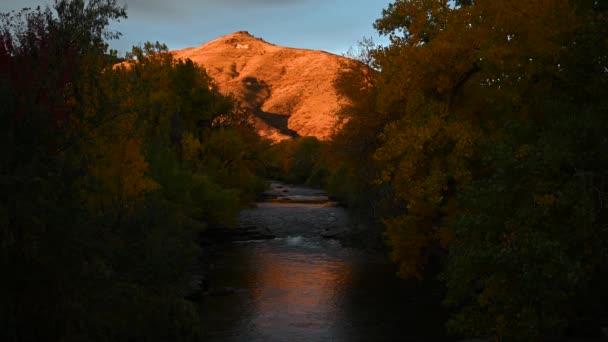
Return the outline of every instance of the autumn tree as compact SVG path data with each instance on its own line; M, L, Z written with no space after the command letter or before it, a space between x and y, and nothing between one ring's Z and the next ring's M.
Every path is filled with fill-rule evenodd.
M401 215L385 218L388 241L404 276L418 275L433 254L449 248L447 280L449 303L461 306L450 327L467 334L513 339L537 338L567 324L573 303L603 269L592 261L603 259L605 247L596 244L604 220L599 206L605 190L593 182L602 183L602 167L596 168L585 162L583 149L594 155L602 145L597 128L606 126L598 114L602 105L598 100L606 97L597 91L605 88L605 42L601 28L605 18L601 5L582 2L535 2L520 4L480 1L453 6L447 1L398 1L389 6L375 27L391 37L392 45L377 52L376 59L382 70L377 107L383 112L398 113L398 118L385 125L382 145L374 155L385 168L380 181L395 187L395 197L404 203L405 209ZM587 137L585 144L561 130L567 127ZM582 74L588 82L584 87L573 86L581 83ZM594 191L598 197L584 201ZM564 206L554 212L550 210L559 204ZM567 296L557 288L569 290Z
M499 118L495 136L480 143L481 168L490 172L483 177L478 177L462 195L461 202L465 210L453 227L456 236L450 248L448 268L445 276L448 286L448 303L459 309L449 325L453 330L470 335L495 337L508 340L537 340L566 333L599 334L600 318L606 316L608 302L602 290L606 285L606 193L605 134L608 124L605 117L607 73L606 6L598 2L573 1L568 3L539 3L513 17L507 41L518 49L504 48L502 56L513 56L516 61L509 69L497 63L495 68L503 72L497 83L516 99ZM525 24L534 27L534 32L524 32Z
M386 212L391 191L388 187L376 186L375 181L379 176L380 172L379 165L373 157L374 152L380 145L380 136L385 124L391 120L391 113L382 112L378 111L376 105L378 93L377 83L380 75L378 71L379 67L375 60L375 50L379 47L370 39L363 39L356 48L349 51L346 56L357 61L343 61L340 66L340 72L334 83L340 97L344 99L344 104L337 113L338 122L336 131L323 155L329 171L326 181L327 190L368 219L376 220Z
M606 123L601 114L606 107L606 3L589 1L535 1L524 3L485 1L398 0L390 4L374 27L392 41L389 46L372 51L374 64L379 73L368 90L353 97L357 101L347 113L348 122L335 138L336 155L360 145L360 163L343 164L348 172L374 165L375 172L354 182L386 194L373 200L375 205L384 197L385 210L376 212L385 225L387 242L403 277L423 277L431 264L448 265L444 277L448 286L448 301L456 312L449 326L457 333L503 339L537 339L560 332L580 314L601 316L604 304L580 305L586 290L601 298L597 285L604 283L600 261L605 259L605 212L604 159L601 154ZM354 86L353 93L367 88Z
M431 257L445 248L450 239L449 224L456 212L454 195L460 185L471 179L470 163L475 155L475 142L483 130L474 122L483 105L473 103L467 108L455 105L469 92L480 94L475 84L480 78L477 53L483 41L469 25L473 15L451 8L447 1L398 1L389 6L375 25L381 34L390 34L392 44L376 53L376 61L381 66L382 74L378 84L377 110L391 118L383 128L380 147L374 151L374 158L379 161L383 168L377 181L394 189L394 197L403 209L385 218L386 232L393 259L400 264L400 274L406 277L419 276Z
M220 94L218 87L204 69L190 60L175 59L162 43L146 43L140 47L134 47L126 62L116 68L128 85L122 92L131 95L123 101L125 106L137 114L139 123L144 129L147 148L146 152L152 162L152 174L154 178L161 178L168 182L175 182L182 177L180 188L190 181L205 179L204 183L211 188L204 191L198 186L191 186L199 195L206 194L207 199L199 198L199 204L209 205L204 209L198 206L199 218L206 217L210 224L225 224L232 221L241 204L254 199L257 192L261 191L265 184L260 178L261 168L258 153L264 143L247 121L248 113L231 97ZM168 174L169 169L182 174L176 178ZM173 188L171 184L161 181L161 186L167 189ZM197 203L183 204L187 207Z
M0 109L1 134L0 193L0 263L4 278L0 297L1 339L8 341L67 340L195 340L199 333L198 316L192 304L183 298L191 289L191 277L198 255L197 234L211 218L199 209L213 194L217 208L239 201L235 195L203 176L193 177L192 173L180 167L178 154L172 149L162 163L150 158L153 142L161 135L171 144L181 146L182 141L171 140L178 127L170 122L176 112L166 104L175 99L191 121L196 114L192 108L199 104L213 109L212 102L196 94L210 92L205 83L194 83L190 92L178 87L182 97L149 103L146 89L159 89L158 82L187 78L190 71L201 71L184 63L185 72L178 75L173 64L150 75L154 82L144 82L145 78L112 66L117 60L116 54L107 50L106 40L118 35L106 29L108 21L126 18L125 10L113 0L57 0L52 8L30 10L2 15L0 29L0 86L3 105ZM161 176L168 159L175 161L165 173L174 183ZM156 116L147 117L154 109Z

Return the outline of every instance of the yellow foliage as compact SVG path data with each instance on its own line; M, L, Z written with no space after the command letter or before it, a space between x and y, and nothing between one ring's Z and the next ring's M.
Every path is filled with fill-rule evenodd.
M386 220L388 242L393 248L393 257L401 266L401 275L408 277L419 277L419 269L423 267L428 258L426 250L436 241L446 249L453 236L445 224L458 212L451 198L454 189L450 189L451 185L467 182L471 177L469 161L475 152L475 143L481 134L466 120L450 120L448 105L428 100L419 102L415 111L402 119L387 125L384 134L384 144L376 151L375 158L384 166L378 183L390 183L394 186L396 199L406 204L407 212L397 219ZM437 222L443 225L441 229L436 226Z
M421 217L417 217L410 215L406 215L395 218L383 220L387 228L385 234L387 238L387 242L392 248L391 256L394 261L399 263L399 276L407 278L421 278L421 265L424 265L428 259L429 255L427 248L435 238L436 233L433 228L423 226L423 221Z
M381 138L382 143L373 156L382 168L374 184L387 183L393 191L397 207L408 208L400 213L390 213L398 219L386 220L388 242L393 248L393 258L403 266L402 273L415 274L412 270L424 266L426 259L423 251L436 241L446 248L451 236L446 228L459 210L452 202L457 190L467 186L473 177L471 162L479 160L478 142L499 134L492 128L503 113L517 108L518 115L523 118L538 113L525 105L534 94L524 99L525 88L541 92L548 86L534 83L548 73L555 72L555 57L563 52L563 38L578 27L570 2L554 0L536 0L523 3L485 0L476 1L474 6L453 7L443 0L397 1L376 24L381 31L392 33L402 30L405 38L393 40L391 45L374 56L382 71L377 84L377 110L394 119L385 125ZM541 196L536 199L537 204L546 207L554 206L555 197ZM529 146L522 146L515 154L519 160L527 159L531 152Z
M545 208L551 208L555 204L556 198L553 194L546 194L542 195L535 195L534 198L534 202L538 205Z
M103 209L107 208L122 209L130 209L144 198L145 194L159 188L158 184L146 175L148 164L141 152L142 138L137 135L134 129L133 118L125 115L109 124L94 130L92 134L93 141L87 153L90 157L89 172L98 185L97 190L86 194L87 200L92 209Z
M438 227L440 228L436 228L436 237L440 244L443 248L447 248L454 237L452 231L447 227Z
M188 161L195 161L199 159L202 153L202 146L199 140L190 133L186 132L183 137L182 142L182 154L183 160Z
M518 160L522 161L527 159L530 156L531 152L531 147L528 145L526 144L519 147L515 154L515 158Z

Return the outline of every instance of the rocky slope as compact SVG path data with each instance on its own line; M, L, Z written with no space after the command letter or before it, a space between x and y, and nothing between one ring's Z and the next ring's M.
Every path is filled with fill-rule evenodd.
M273 45L253 36L246 32L241 31L214 40L195 48L188 48L171 52L178 58L188 58L203 66L214 79L223 93L233 95L255 114L256 125L261 135L276 141L296 136L314 136L322 140L328 139L334 130L337 120L335 114L347 100L340 97L334 85L334 79L346 68L365 68L362 64L349 59L321 51L290 48Z

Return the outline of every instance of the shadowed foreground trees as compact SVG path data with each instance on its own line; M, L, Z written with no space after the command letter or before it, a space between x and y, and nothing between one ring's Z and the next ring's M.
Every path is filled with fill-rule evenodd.
M261 142L245 125L229 124L247 121L230 119L237 114L233 100L220 95L205 71L190 61L175 61L161 44L148 44L133 51L138 60L126 66L113 67L117 60L115 53L108 53L105 39L118 37L106 29L108 21L126 18L125 10L113 0L57 0L52 9L37 9L2 15L0 26L0 241L0 265L3 280L0 285L0 339L4 341L161 340L194 340L201 335L195 306L182 298L191 287L191 278L198 256L197 234L208 224L230 225L242 202L252 197L263 183L257 178L256 149ZM215 150L211 146L240 142L241 150ZM231 161L223 164L212 160Z
M379 209L376 214L386 225L386 239L403 277L422 277L432 262L442 260L447 288L447 302L455 311L449 327L456 333L510 340L535 340L564 333L568 327L574 329L586 319L599 335L600 318L608 316L605 297L600 289L606 286L607 235L606 224L606 142L608 95L608 27L605 1L534 1L523 3L492 1L460 2L455 6L448 1L397 0L388 7L375 25L379 32L390 37L391 45L372 51L372 60L380 73L364 93L350 81L342 89L355 100L344 130L333 139L334 156L341 155L344 174L356 174L369 169L369 177L351 177L347 189L368 189ZM358 150L350 141L364 142Z
M32 10L1 16L0 35L0 261L4 279L0 284L0 338L7 341L74 340L194 340L200 337L197 312L184 298L199 251L195 236L207 225L230 225L241 204L251 199L264 184L257 178L261 167L288 174L295 180L322 184L386 226L386 240L403 277L424 277L431 265L440 265L447 288L446 302L454 310L449 326L457 334L506 340L538 340L563 334L586 324L596 329L608 315L606 294L608 246L607 199L608 22L606 1L531 1L524 3L489 1L398 0L391 4L376 23L378 31L391 37L391 45L374 50L368 60L378 72L345 74L337 83L354 102L342 112L344 127L327 147L308 137L268 148L250 129L246 115L231 99L221 95L205 71L190 61L177 61L158 43L135 48L126 63L116 66L116 53L107 53L106 39L117 36L105 29L109 21L127 17L114 0L57 0L53 10Z

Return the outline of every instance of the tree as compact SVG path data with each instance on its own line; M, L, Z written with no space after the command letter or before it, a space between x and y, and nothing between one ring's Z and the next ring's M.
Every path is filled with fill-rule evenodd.
M154 190L158 184L149 178L142 130L137 117L122 101L121 86L127 85L120 70L112 69L113 55L107 53L106 39L117 35L106 30L108 22L126 17L125 9L112 0L56 0L53 8L29 10L3 15L0 27L0 95L3 105L0 110L0 153L3 161L0 165L0 263L3 274L0 299L1 340L10 341L67 340L157 340L197 338L197 315L191 304L183 299L184 291L189 290L191 270L198 251L194 234L198 225L171 208Z
M574 1L565 7L545 13L571 18L572 23L560 31L559 53L549 54L544 71L527 82L526 93L521 93L518 107L500 120L501 139L487 140L482 144L483 167L493 171L488 176L479 178L463 195L461 201L466 210L454 226L456 237L450 248L449 264L445 275L448 286L448 302L459 309L451 321L453 331L477 336L490 335L509 340L532 340L563 334L568 331L599 329L598 319L606 315L607 301L602 289L606 287L606 210L604 203L607 191L606 182L605 135L608 124L605 118L607 73L606 12L596 3Z
M605 144L601 136L607 125L600 112L605 108L606 61L605 6L602 2L578 1L533 1L524 3L481 1L397 0L389 6L375 25L379 32L391 36L391 46L375 50L374 59L381 73L375 85L376 98L372 109L381 120L382 136L373 154L380 169L378 182L392 189L397 210L384 217L387 240L403 277L422 276L424 268L437 257L447 262L448 300L458 311L451 324L454 331L470 335L529 340L561 331L573 317L572 312L585 312L574 302L597 283L602 283L604 268L596 262L605 259L603 200L605 196L603 158L598 154Z

